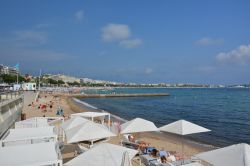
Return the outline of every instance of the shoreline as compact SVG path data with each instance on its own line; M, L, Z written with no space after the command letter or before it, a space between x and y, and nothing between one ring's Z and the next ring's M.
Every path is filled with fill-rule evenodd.
M59 107L64 109L65 121L69 118L71 114L76 113L91 111L105 111L100 109L94 109L97 107L87 107L89 104L85 102L77 103L74 98L66 95L62 95L47 93L40 93L39 101L34 103L34 107L29 105L34 101L36 94L32 92L26 92L24 102L25 100L24 106L22 112L26 114L26 118L39 117L45 116L48 117L62 117L61 115L57 115L57 110ZM186 139L181 138L177 136L169 134L163 134L159 132L149 132L147 133L136 133L134 134L136 138L145 142L150 143L150 146L157 148L155 149L160 149L163 147L168 151L175 151L179 153L184 152L185 156L189 158L190 157L198 153L210 150L216 147L206 146L202 145L197 142L193 142ZM76 148L75 144L68 144L64 141L64 149L61 151L62 155L63 163L68 161L75 157ZM124 135L119 134L115 137L111 137L108 143L119 145ZM49 101L53 101L53 108L45 112L38 108L37 107L41 104L45 104L51 102ZM121 122L126 120L119 117L119 116L111 114L112 118L117 119ZM140 165L138 161L133 161L133 166L138 166ZM184 151L182 151L182 141L183 143Z
M216 146L204 143L205 142L195 140L191 138L183 137L174 134L158 132L151 132L149 133L142 133L136 134L137 136L147 142L155 142L154 146L159 149L163 146L164 147L168 147L169 150L178 151L180 152L182 150L178 147L181 147L182 142L185 148L185 153L187 156L191 156L198 153L210 150L217 148ZM99 109L91 105L76 98L72 97L66 97L67 98L66 100L70 107L72 111L76 113L89 111L102 112L107 112L109 111ZM109 112L112 115L110 116L116 120L117 120L125 122L128 120L122 118L117 115L112 114Z

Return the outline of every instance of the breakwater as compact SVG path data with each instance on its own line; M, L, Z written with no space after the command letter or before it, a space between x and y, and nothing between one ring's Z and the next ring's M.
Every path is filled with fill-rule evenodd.
M170 94L168 93L143 93L139 94L139 93L137 94L70 94L70 96L78 98L98 98L113 97L152 97L156 96L154 97L161 96L170 96Z

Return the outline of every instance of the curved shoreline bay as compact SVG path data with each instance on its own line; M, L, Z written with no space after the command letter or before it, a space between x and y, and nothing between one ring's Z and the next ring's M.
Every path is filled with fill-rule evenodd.
M102 110L106 110L113 114L129 120L134 118L139 117L153 121L158 127L172 122L176 120L183 119L187 120L212 130L211 132L189 136L189 138L217 146L224 146L232 144L245 142L246 143L250 143L250 89L215 89L203 88L199 89L195 88L183 89L165 89L167 88L135 89L124 88L122 89L115 89L111 91L107 91L104 93L170 93L172 96L162 97L135 97L131 98L127 97L121 98L86 98L81 100Z

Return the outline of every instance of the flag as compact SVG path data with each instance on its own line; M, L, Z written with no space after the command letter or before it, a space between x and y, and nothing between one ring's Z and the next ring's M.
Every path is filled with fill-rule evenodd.
M13 67L16 68L18 71L19 69L19 63L18 63Z

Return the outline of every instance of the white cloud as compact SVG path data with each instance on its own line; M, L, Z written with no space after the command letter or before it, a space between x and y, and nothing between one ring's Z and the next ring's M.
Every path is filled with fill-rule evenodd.
M84 11L82 10L80 10L76 12L75 15L76 20L80 22L83 21L84 17Z
M128 40L124 40L120 41L119 45L122 47L127 48L134 48L140 46L142 44L142 40L140 39L130 39Z
M211 38L205 37L195 42L196 45L207 46L215 46L222 45L224 42L225 41L221 38L213 38L215 39Z
M153 71L153 69L152 68L149 68L145 69L144 73L148 75L152 73Z
M17 31L13 31L14 36L13 40L17 41L18 42L27 42L38 43L42 44L46 43L47 39L47 33L43 31L27 30L21 30Z
M224 64L228 63L233 64L231 63L238 64L243 64L250 63L250 45L242 45L237 48L229 52L223 53L225 52L219 53L216 57L217 61Z
M131 32L129 26L124 24L117 24L111 23L102 28L102 40L108 42L114 41L127 39L131 36Z

